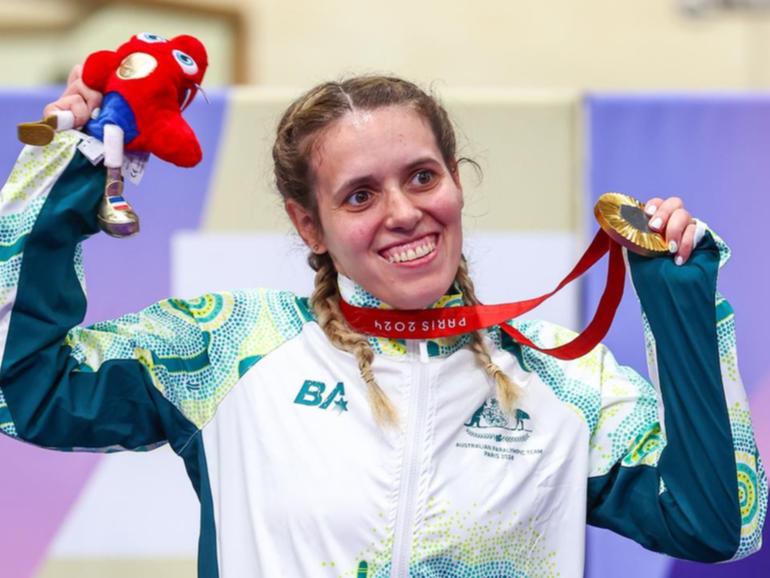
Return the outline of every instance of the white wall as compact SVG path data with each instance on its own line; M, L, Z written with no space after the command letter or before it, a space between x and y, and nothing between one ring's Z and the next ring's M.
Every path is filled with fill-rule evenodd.
M352 0L326 0L320 3L291 0L255 0L253 17L256 24L254 75L261 84L304 85L321 78L334 77L344 71L388 70L422 80L440 79L450 85L509 85L545 88L646 88L657 87L684 88L765 86L770 80L766 64L752 54L758 49L768 53L767 42L755 42L765 30L761 22L734 15L692 21L682 16L675 0L485 0L479 3L462 0L363 2Z
M388 71L423 81L439 80L451 86L533 87L555 89L760 88L770 86L770 23L764 13L721 13L697 19L683 17L678 0L445 0L391 0L387 2L352 0L225 0L227 7L241 7L248 29L249 82L275 86L304 86L348 72ZM4 63L0 85L30 85L44 81L52 62L77 58L89 50L113 46L131 32L153 29L173 33L184 30L203 36L209 45L213 63L207 84L213 86L228 82L227 64L233 56L232 34L222 19L198 17L179 0L180 9L155 8L151 6L127 7L124 1L92 13L83 10L91 4L68 0L4 0L0 13L0 62ZM32 33L28 27L35 22L52 24L51 30ZM71 20L73 29L63 32L55 27ZM195 0L196 4L217 3L213 0ZM49 49L54 36L57 50ZM16 21L20 33L12 33Z

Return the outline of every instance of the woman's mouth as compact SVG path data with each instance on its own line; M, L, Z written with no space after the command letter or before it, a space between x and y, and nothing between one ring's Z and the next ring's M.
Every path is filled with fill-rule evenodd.
M431 234L414 241L390 247L379 254L390 263L405 263L415 261L431 254L435 251L437 242L437 235Z

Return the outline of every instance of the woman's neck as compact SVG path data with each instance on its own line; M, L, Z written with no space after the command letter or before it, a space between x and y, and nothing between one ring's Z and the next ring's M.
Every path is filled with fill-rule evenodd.
M341 298L350 304L360 307L375 308L392 309L394 308L367 291L361 286L351 279L341 274L338 274L338 285ZM446 293L425 309L444 307L448 307L464 305L464 299L462 291L455 285L453 284Z

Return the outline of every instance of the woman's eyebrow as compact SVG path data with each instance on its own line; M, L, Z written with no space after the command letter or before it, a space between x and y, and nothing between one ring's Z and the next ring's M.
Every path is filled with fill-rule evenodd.
M339 186L335 188L335 194L339 194L343 191L350 190L361 186L365 186L377 181L377 178L372 174L366 174L368 175L363 175L352 177L345 181ZM406 165L404 171L405 173L409 173L421 165L432 164L441 164L440 161L433 156L429 155L425 155L420 157Z
M353 177L345 181L339 186L335 189L335 194L339 194L341 192L370 184L377 180L373 175L365 175Z
M412 162L408 164L406 168L406 172L410 172L415 169L420 165L433 164L441 164L440 161L433 156L423 156Z

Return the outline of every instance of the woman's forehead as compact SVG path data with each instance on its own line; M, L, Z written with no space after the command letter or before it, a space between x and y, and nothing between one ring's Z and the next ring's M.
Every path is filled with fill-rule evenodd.
M316 141L311 152L311 166L316 177L327 180L346 180L357 173L384 170L413 162L415 157L435 157L439 161L441 157L435 138L428 122L410 106L390 106L371 110L355 110L347 113L327 128Z

